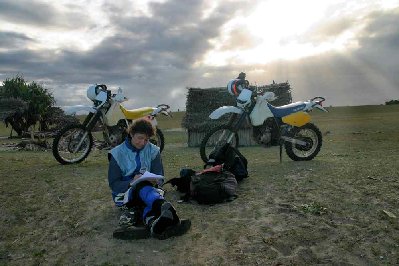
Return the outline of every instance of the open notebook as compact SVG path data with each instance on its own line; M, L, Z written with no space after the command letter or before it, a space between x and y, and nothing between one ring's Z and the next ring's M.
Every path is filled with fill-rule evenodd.
M143 181L145 181L156 182L159 186L163 185L165 180L164 176L151 173L147 171L145 171L140 178L139 178L135 180L131 183L131 187L124 193L119 193L114 199L117 206L121 206L129 202L131 195L132 195L131 191L132 189L133 191L137 184Z
M161 186L163 185L165 179L164 176L151 173L152 172L145 171L140 178L136 179L135 181L131 183L131 187L135 187L138 183L144 181L148 181L153 182L153 181L157 182L158 185Z

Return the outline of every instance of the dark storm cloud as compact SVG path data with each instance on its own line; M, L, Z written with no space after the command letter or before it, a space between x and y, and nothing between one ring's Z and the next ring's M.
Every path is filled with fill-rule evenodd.
M59 61L71 68L87 69L82 73L73 75L70 82L102 82L126 88L127 95L134 100L134 95L140 94L141 102L154 102L161 97L166 101L172 102L177 100L170 95L172 90L180 88L183 95L185 88L185 84L190 83L191 76L199 74L193 71L193 63L200 59L211 46L207 40L220 36L220 28L229 18L232 6L220 5L207 19L202 19L203 5L201 1L170 1L165 3L150 5L151 17L121 17L118 7L107 5L112 22L117 31L114 35L104 40L95 48L85 53L69 51L63 53ZM94 73L94 75L84 75L83 73Z
M124 15L135 5L127 1L103 5L103 12L109 16L110 22L115 32L88 51L65 50L35 50L23 49L24 43L33 42L27 36L10 33L0 35L0 45L20 43L13 51L0 50L0 80L21 73L30 80L43 81L46 85L54 90L58 105L89 104L84 91L88 85L94 83L104 83L113 88L121 86L131 101L127 102L128 107L138 107L157 104L162 102L171 104L174 109L184 108L186 87L206 87L225 86L228 80L233 78L241 71L247 71L250 81L260 84L271 83L274 78L278 83L288 80L294 89L294 100L300 100L319 95L328 97L328 104L341 105L368 103L381 103L386 99L392 98L399 85L397 72L399 59L397 53L399 33L399 17L397 11L373 13L367 18L366 25L358 41L360 47L347 53L328 53L295 61L282 61L264 65L240 65L239 61L228 66L220 67L205 66L195 67L194 63L201 60L206 52L213 48L209 41L220 36L221 27L234 16L235 12L250 12L248 5L238 2L223 2L206 18L202 17L204 6L201 1L180 1L174 0L161 3L153 3L149 5L150 16L142 15ZM312 41L336 37L351 27L352 19L344 19L344 21L332 21L323 27L314 29ZM55 18L50 15L47 19L39 18L35 25L50 23ZM245 31L233 34L230 36L245 36ZM31 13L26 21L35 19ZM14 4L14 9L22 5ZM265 70L260 75L258 70Z
M8 21L13 22L26 24L45 25L51 23L52 20L54 20L54 16L55 10L50 6L46 4L34 2L20 1L16 1L13 0L9 1L0 1L0 18L4 18Z
M354 55L361 60L371 68L385 76L390 77L390 80L399 87L398 78L399 80L399 55L397 52L399 48L399 8L390 12L375 12L368 17L369 23L362 33L359 39L359 44L361 48L354 53Z
M185 67L190 65L198 56L202 56L203 52L210 48L209 39L219 35L220 28L228 18L230 11L224 6L219 7L212 16L206 19L202 19L202 13L203 5L201 1L178 1L174 0L166 3L155 3L149 4L153 15L150 17L129 17L121 18L116 15L113 19L113 24L118 26L121 34L130 35L130 39L126 39L124 45L134 53L142 55L136 59L147 65L149 62L156 63L157 58L162 65L164 59L168 65L174 65L177 67Z
M399 8L390 12L375 12L371 14L368 18L369 24L362 33L360 37L360 41L362 46L365 50L373 51L373 53L376 53L375 49L387 49L390 51L399 49Z
M26 73L27 72L33 74L37 77L42 75L41 71L47 71L48 67L45 66L51 65L51 59L50 54L46 54L41 51L21 50L11 50L13 51L0 52L0 72L15 71L22 73Z
M55 28L59 27L64 28L78 28L87 23L86 15L81 11L73 10L73 6L68 10L62 12L49 4L39 2L19 0L18 1L12 0L2 0L0 3L0 19L10 22L19 24L23 24L31 26L50 27Z
M34 42L34 40L24 34L12 32L8 32L0 31L0 48L15 49L15 48L23 46L30 43Z
M152 3L149 7L152 16L123 16L124 10L129 9L129 3L125 2L119 6L108 4L104 6L104 11L110 18L110 23L115 29L114 34L104 40L92 49L84 52L71 50L49 51L44 50L37 52L26 50L22 50L11 52L0 52L0 62L7 62L0 64L0 73L23 73L32 79L39 80L43 79L54 88L54 95L66 95L76 91L77 84L104 83L111 86L121 86L135 105L156 103L160 97L166 102L175 102L178 96L180 105L184 105L184 101L181 96L185 93L186 84L191 85L192 81L197 79L197 75L203 75L193 70L193 63L201 59L205 52L211 48L209 40L219 36L221 26L232 17L232 10L239 11L239 1L234 4L223 3L216 8L207 18L203 19L202 14L204 6L203 2L194 0L182 1L173 0L163 3ZM60 97L58 104L65 104L70 98ZM171 90L181 89L181 91L172 95ZM86 87L80 87L82 95ZM63 84L70 84L70 86L58 86ZM40 23L47 23L49 21L40 21Z

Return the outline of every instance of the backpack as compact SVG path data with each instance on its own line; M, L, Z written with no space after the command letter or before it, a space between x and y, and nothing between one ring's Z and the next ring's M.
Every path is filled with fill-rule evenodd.
M237 181L234 175L228 171L222 169L222 165L217 165L217 166L207 169L198 174L191 177L191 181L190 188L191 197L201 204L209 204L220 203L226 201L231 201L237 198L236 192L237 186Z
M181 169L179 178L174 178L166 182L165 184L169 183L173 186L176 186L179 192L185 193L186 194L180 198L184 201L188 201L190 198L195 200L200 204L214 204L233 200L237 197L236 192L237 186L237 182L233 174L227 171L223 170L221 164L214 167L206 169L198 173L191 169Z
M223 164L223 168L228 171L232 173L238 181L240 181L248 177L248 172L247 168L248 162L246 158L240 153L238 149L234 147L227 143L218 150L210 154L209 157L210 158L205 166L210 165L214 165Z

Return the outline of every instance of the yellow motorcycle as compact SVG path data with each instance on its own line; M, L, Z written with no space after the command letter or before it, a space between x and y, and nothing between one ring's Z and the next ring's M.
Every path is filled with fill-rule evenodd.
M144 118L149 120L156 129L156 134L150 141L159 147L162 152L165 142L163 133L157 126L156 115L161 114L171 117L170 106L165 104L161 104L155 107L146 107L130 110L123 107L121 103L127 100L123 93L122 89L119 88L117 93L115 94L108 90L106 85L103 84L99 85L90 85L87 91L87 97L93 102L93 106L88 109L89 113L82 124L74 124L68 125L61 129L56 135L53 141L52 151L55 158L60 164L70 164L79 163L86 159L90 152L93 146L93 141L92 130L99 121L102 125L104 139L111 148L123 142L127 135L126 129L131 122L139 118Z

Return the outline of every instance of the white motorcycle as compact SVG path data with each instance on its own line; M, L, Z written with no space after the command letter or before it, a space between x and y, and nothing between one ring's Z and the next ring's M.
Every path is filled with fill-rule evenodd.
M113 147L123 142L127 135L126 129L131 122L139 118L144 118L149 120L156 129L156 134L150 141L154 144L160 147L161 152L163 150L165 143L163 132L157 126L156 115L161 114L171 116L170 108L167 104L162 104L155 107L144 107L132 110L127 110L120 104L127 100L120 87L115 95L107 89L106 85L90 85L87 91L87 97L93 101L93 106L89 109L89 113L82 124L75 124L67 125L58 132L53 141L53 145L52 149L55 159L62 164L70 164L82 162L89 154L93 145L93 137L91 132L99 121L103 126L103 136L108 145Z
M274 92L251 90L246 86L237 98L237 106L224 106L217 109L212 112L209 117L212 119L218 119L227 114L233 114L228 124L219 126L212 129L206 134L201 143L200 148L200 154L203 161L207 162L211 154L217 151L227 143L235 147L239 144L238 132L248 117L252 127L252 136L257 143L265 147L280 145L280 159L281 161L282 147L283 143L287 154L292 160L298 161L305 160L311 160L317 155L321 148L322 144L322 135L319 129L314 124L310 123L310 117L309 113L315 108L323 111L328 112L321 104L326 100L322 97L316 97L307 101L301 101L278 107L271 105L268 101L276 100Z

